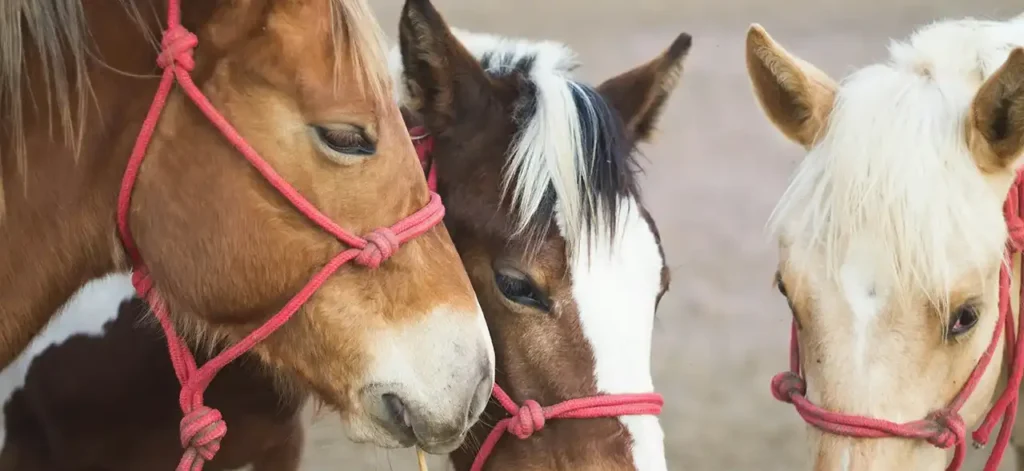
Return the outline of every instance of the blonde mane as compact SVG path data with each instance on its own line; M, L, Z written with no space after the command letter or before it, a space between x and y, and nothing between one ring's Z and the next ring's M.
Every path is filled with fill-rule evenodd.
M381 27L366 0L331 0L332 23L332 34L335 47L335 57L340 58L346 44L350 49L351 66L361 73L357 75L359 89L366 87L370 92L369 97L378 105L391 104L391 78L387 63L385 36ZM342 60L335 60L335 77L340 77L345 64Z
M3 0L0 4L0 119L4 126L0 129L12 142L10 148L0 148L0 165L5 161L5 153L14 155L18 172L26 173L27 148L25 129L24 89L28 78L26 55L37 54L46 93L44 97L30 96L29 105L40 109L55 110L60 124L54 122L54 113L47 111L51 136L58 129L63 132L65 141L76 158L80 151L88 102L93 98L88 61L101 61L92 49L91 36L84 12L83 0ZM369 98L381 105L390 101L390 78L386 65L384 51L384 33L365 0L331 0L331 28L336 58L341 58L341 53L347 46L351 63L359 72L359 87L369 89ZM146 28L147 22L132 0L118 0L133 21L157 49L159 34ZM0 221L4 212L4 186L0 179ZM347 64L342 60L336 60L336 77Z
M88 93L91 88L86 67L88 33L82 0L6 0L0 3L0 115L5 126L2 132L10 137L13 145L8 149L0 148L0 157L11 151L16 157L18 171L24 171L27 148L24 127L25 113L22 94L27 77L26 54L30 41L42 65L41 72L46 91L45 97L32 97L34 106L45 106L49 109L56 108L66 142L77 154L82 136L82 128L79 124L84 123ZM0 182L0 215L3 215L3 186ZM54 129L53 114L47 113L51 135ZM72 107L72 90L78 90L77 99Z
M982 82L1004 62L1013 45L1024 45L1024 18L1008 22L967 20L935 23L919 30L906 42L892 42L889 62L865 67L842 80L828 126L817 145L800 164L771 218L768 227L795 250L823 254L827 276L838 279L840 268L854 239L872 241L888 256L889 279L901 285L897 293L923 292L936 306L944 306L957 278L972 270L986 270L1002 253L1007 232L999 210L1005 195L995 195L973 161L966 144L965 121L973 97Z

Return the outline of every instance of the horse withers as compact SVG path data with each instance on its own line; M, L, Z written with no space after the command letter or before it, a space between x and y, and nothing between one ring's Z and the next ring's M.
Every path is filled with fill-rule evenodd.
M783 49L758 25L750 27L745 56L754 91L768 118L784 135L808 151L774 212L770 225L778 237L780 259L775 281L792 308L791 370L776 377L771 385L776 398L792 403L813 427L809 437L813 470L929 470L944 468L949 457L939 448L956 448L948 469L958 469L964 460L968 429L979 424L972 440L985 444L998 419L1004 418L1002 434L995 444L986 470L995 471L1013 427L1023 358L1015 291L1019 283L1019 257L1009 257L1024 245L1017 174L1024 148L1024 16L1010 21L948 20L921 28L906 40L891 44L889 61L864 67L839 82ZM1009 385L993 404L1001 369L1008 372Z
M479 306L447 231L408 220L432 201L391 93L378 26L364 0L251 0L232 2L134 0L119 2L84 2L80 0L13 0L0 9L0 27L6 38L0 53L0 108L4 125L0 133L3 209L0 225L0 364L9 365L75 290L94 277L131 268L160 313L174 316L167 324L194 344L215 350L253 334L268 335L262 324L295 315L252 350L277 380L310 391L339 410L349 438L385 446L419 445L437 453L456 447L484 406L493 381L493 350ZM190 395L180 404L189 413L182 434L201 418L224 430L212 411L196 401L211 369L192 371L186 360L175 368ZM208 455L214 444L197 445L191 437L189 447ZM157 64L164 69L161 79L153 75ZM153 41L167 27L159 48ZM345 231L368 237L341 237Z

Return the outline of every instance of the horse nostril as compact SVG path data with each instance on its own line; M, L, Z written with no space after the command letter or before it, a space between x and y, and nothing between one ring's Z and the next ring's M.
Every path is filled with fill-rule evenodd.
M400 398L396 394L390 393L384 393L382 397L383 402L393 422L403 428L411 429L412 427L408 408Z
M475 392L469 404L469 408L467 412L467 423L471 424L475 422L483 411L490 397L493 384L489 375L485 375L478 384Z

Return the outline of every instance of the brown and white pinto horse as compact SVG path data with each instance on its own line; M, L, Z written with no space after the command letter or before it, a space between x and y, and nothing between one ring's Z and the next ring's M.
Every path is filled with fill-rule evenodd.
M98 275L130 269L128 256L146 262L148 279L163 298L177 326L192 343L215 350L240 340L281 309L350 245L386 256L384 242L343 244L329 226L361 234L397 223L426 205L430 197L396 104L392 101L379 28L364 0L243 0L228 2L182 1L179 25L163 0L88 2L81 0L9 0L0 9L0 93L3 214L0 220L0 365L9 365L77 288ZM324 281L292 319L252 350L275 379L310 392L339 410L349 437L383 446L419 445L438 453L456 448L485 405L493 380L493 351L478 302L446 230L437 226L407 243L376 271L346 263ZM157 63L182 84L171 91L150 142L126 212L119 191L134 141L160 82ZM210 110L226 118L241 138L211 124ZM168 23L171 27L160 54L153 38ZM124 251L129 229L138 253ZM205 96L212 106L199 106L195 93ZM241 139L253 149L243 159ZM306 219L309 210L324 217Z
M657 304L670 282L656 224L642 205L635 156L637 143L648 140L677 81L692 40L684 33L654 60L592 87L575 79L576 55L562 44L451 31L427 0L408 0L400 24L400 51L389 57L397 81L402 104L419 115L432 140L438 187L448 206L446 222L481 301L495 347L498 383L516 404L550 406L597 395L649 393L654 390L650 364L653 323ZM526 426L529 408L519 410L513 423L516 436L502 437L487 458L484 469L632 470L666 470L662 430L656 416L642 414L613 418L571 419L535 418ZM477 469L472 462L496 422L510 415L494 400L462 449L450 455L457 470Z
M452 109L437 108L437 96L423 97L411 124L428 124L433 142L432 163L448 207L447 222L480 296L498 352L500 383L517 402L532 399L545 406L602 393L642 393L654 390L650 374L650 341L655 308L669 281L655 223L641 205L633 153L637 143L648 139L664 105L678 81L691 39L684 33L658 58L593 88L571 78L576 58L564 45L458 32L454 35L427 1L411 0L403 12L401 25L404 62L396 50L391 57L395 73L404 73L403 102L416 106L408 89L450 94ZM67 306L21 361L0 376L7 434L0 460L0 471L37 469L23 462L12 468L14 455L47 457L38 444L58 435L63 456L79 464L91 455L108 470L157 469L171 464L176 448L173 392L170 365L159 353L159 331L150 324L138 325L143 316L125 274L92 281ZM661 428L654 416L632 416L619 419L550 420L529 439L502 438L486 461L487 469L666 469ZM208 469L230 469L251 463L255 470L296 470L303 436L297 417L304 396L275 388L271 377L248 361L229 366L211 387L207 399L237 425ZM526 232L514 229L524 212L510 208L500 190L506 177L511 193L551 187L551 176L519 177L505 170L517 148L533 149L532 163L558 164L560 159L581 159L575 175L594 177L550 193L544 207L532 213ZM468 445L450 455L458 470L470 470L478 445L506 413L496 406L474 429ZM562 216L587 221L578 256L567 249L571 235L559 227ZM137 382L112 390L102 379L119 371L138 372ZM561 190L590 201L572 212L563 208ZM112 417L113 408L102 396L113 398L134 413ZM118 460L114 447L145 450ZM617 200L616 214L594 211ZM553 133L534 135L537 126L551 126ZM58 417L53 410L76 412ZM568 101L555 101L561 92Z
M120 273L91 280L75 294L19 358L0 374L0 395L3 399L3 447L0 453L0 471L95 470L123 471L173 469L181 454L178 437L177 384L159 327L153 322L144 303L136 295L129 274ZM303 430L298 417L306 395L280 384L251 353L224 368L207 391L206 402L221 411L230 428L215 458L205 464L204 471L230 470L251 466L254 471L297 471L303 443ZM205 350L194 350L203 361Z

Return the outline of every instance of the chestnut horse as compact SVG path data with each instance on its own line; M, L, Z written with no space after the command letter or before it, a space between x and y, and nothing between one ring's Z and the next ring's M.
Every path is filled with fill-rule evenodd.
M415 108L410 124L433 124L431 162L448 205L447 222L483 304L496 347L501 384L513 399L550 405L602 393L640 393L653 391L650 369L650 345L655 308L670 282L655 223L640 202L634 146L648 139L679 77L691 40L684 33L658 58L591 88L571 77L576 61L572 52L561 44L449 31L440 15L425 0L410 0L403 11L400 31L404 59L393 50L391 67L405 86L398 92L404 103ZM168 361L159 354L159 332L148 324L124 274L94 280L73 298L20 363L0 376L7 434L0 460L0 471L39 469L29 461L53 455L114 470L163 468L175 458L172 378ZM487 459L488 469L598 469L666 470L661 429L655 416L640 416L583 420L551 419L529 439L502 438ZM254 363L231 364L211 386L207 402L221 409L238 432L225 438L221 452L207 469L223 470L251 464L255 470L297 470L303 434L297 416L305 397L280 388ZM551 186L550 176L523 178L505 171L517 148L535 149L527 158L552 165L565 158L582 158L580 180L567 189L590 202L571 213L562 208L562 195L553 189L545 207L531 213L526 231L515 230L525 212L511 208L500 190L507 177L510 192L525 192ZM470 469L480 443L506 413L494 407L475 428L466 446L450 455L458 470ZM567 249L573 236L559 228L560 216L586 221L577 243L578 255ZM451 109L429 106L438 96L415 100L409 89L451 94ZM102 379L121 371L138 374L136 382L112 388ZM131 412L116 418L105 397ZM558 131L539 137L529 131L544 124ZM117 455L117 447L127 444L139 454ZM618 201L615 214L595 211ZM576 140L566 139L565 129L579 129ZM43 447L53 435L62 437L61 443ZM553 101L562 92L569 101Z
M392 94L378 25L364 0L242 0L229 2L134 0L91 2L80 0L8 0L0 10L0 93L3 214L0 223L0 364L8 366L70 296L89 280L110 272L136 268L136 287L150 283L181 332L192 344L215 351L248 335L265 335L268 323L301 304L294 317L252 350L270 375L294 388L311 391L338 410L349 438L385 446L419 445L436 453L456 448L485 405L493 383L493 350L478 301L445 228L437 226L408 241L376 270L368 270L395 250L398 229L380 229L417 213L432 200ZM151 101L156 111L176 78L155 128L141 126ZM363 235L373 229L373 235L341 243L341 230ZM153 39L168 24L161 53ZM136 181L131 170L141 156L146 158ZM328 266L355 252L355 263ZM306 303L299 298L319 286ZM188 383L193 393L205 385ZM165 69L162 81L154 64Z
M941 448L956 448L948 470L960 469L965 453L968 430L978 425L973 441L984 444L1000 418L1004 422L985 470L996 470L1013 429L1024 357L1017 307L1020 263L1019 252L1024 246L1024 221L1022 217L1021 158L1024 154L1024 16L1008 21L948 20L922 27L906 40L892 43L888 61L863 67L839 82L779 46L759 25L749 28L745 56L755 94L772 124L807 151L770 221L779 243L778 287L792 309L791 370L775 377L772 383L775 398L791 403L811 425L809 445L814 470L936 470L946 468L949 457Z

